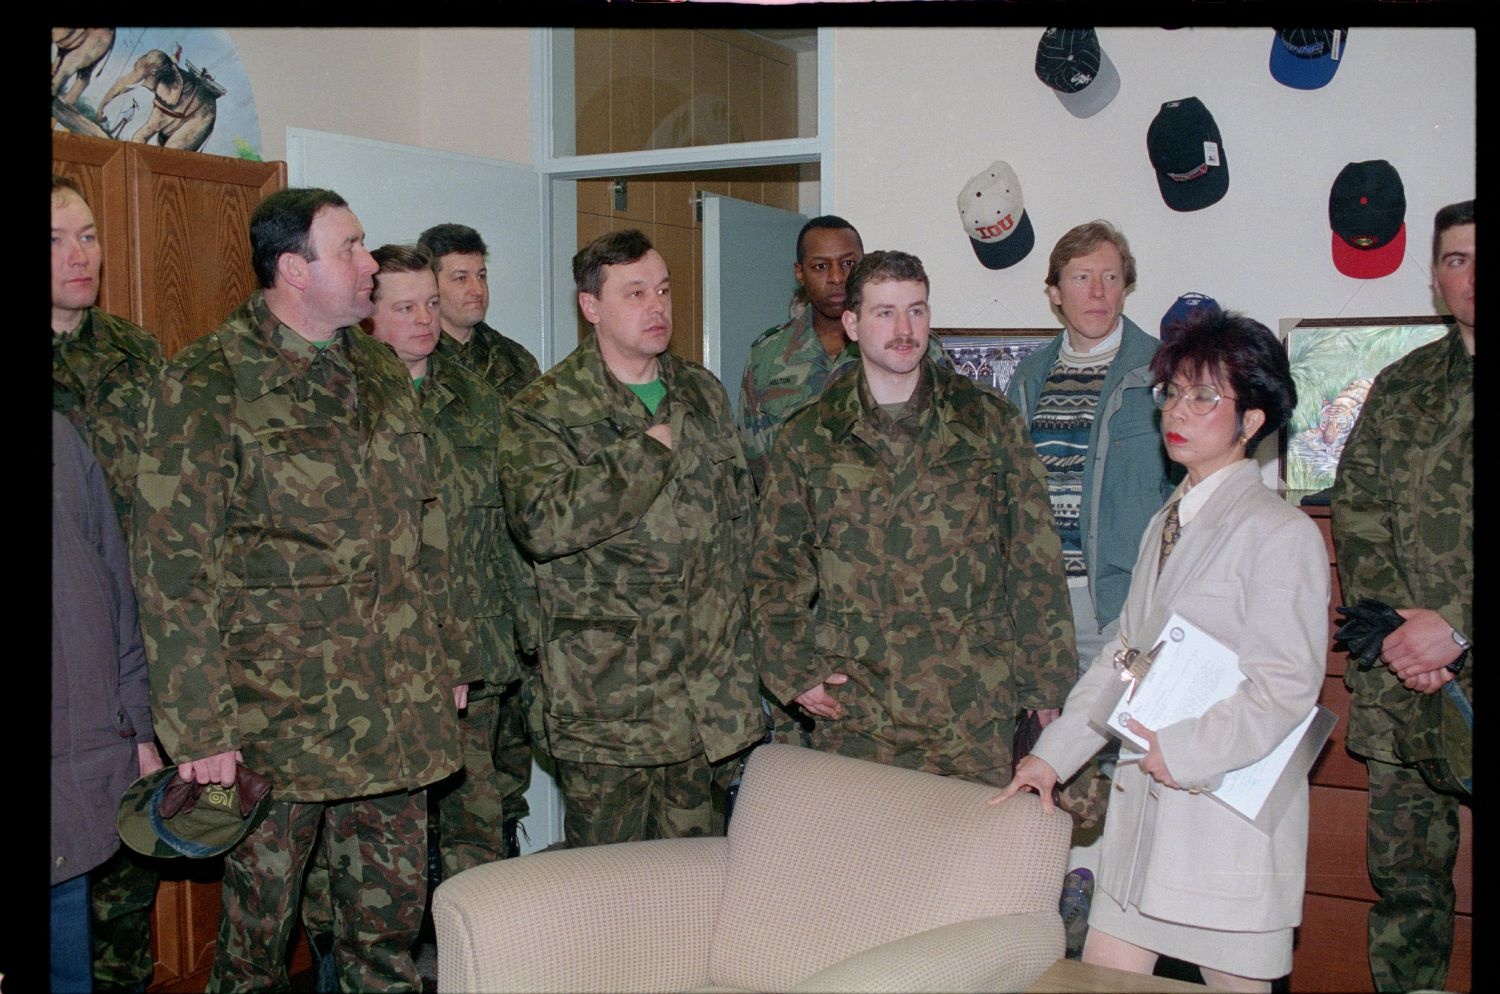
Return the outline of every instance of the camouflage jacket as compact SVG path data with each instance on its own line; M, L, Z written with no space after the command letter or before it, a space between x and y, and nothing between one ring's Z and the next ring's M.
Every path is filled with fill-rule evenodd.
M470 699L493 695L521 676L516 641L516 616L535 617L535 590L529 564L524 561L508 529L497 469L503 398L476 374L449 354L432 354L420 396L423 416L430 429L436 479L450 534L454 625L462 634L450 641L465 679L485 681L482 687L471 688Z
M446 333L440 334L436 354L454 357L479 375L483 381L499 392L504 401L509 401L519 390L538 376L540 371L537 361L525 347L482 322L474 326L468 343L461 343Z
M896 752L922 747L946 758L949 772L993 767L995 755L1007 756L1018 711L1061 706L1077 673L1074 631L1045 476L1020 415L1004 398L928 361L908 408L916 422L916 438L897 452L888 437L896 430L872 398L859 365L833 379L816 402L794 413L778 436L760 509L750 582L751 617L762 681L775 697L788 702L838 670L850 680L833 692L851 717L865 716ZM989 757L967 754L977 744Z
M817 397L833 374L858 361L859 346L850 341L837 356L828 356L812 325L812 308L805 305L801 313L779 326L767 330L753 342L741 384L739 414L746 454L758 489L764 488L770 451L777 429L794 410ZM928 356L941 365L949 365L935 334L929 338Z
M463 762L451 689L460 679L441 642L448 609L446 525L436 493L418 400L407 371L386 347L355 328L345 328L321 352L277 321L258 290L215 331L187 346L167 365L148 418L135 511L134 565L158 737L176 762L241 749L245 765L271 777L280 801L318 801L418 788L457 770Z
M129 537L138 461L147 407L163 362L161 347L152 335L131 322L91 307L74 330L65 335L53 335L54 369L53 409L65 415L102 465L124 536Z
M534 564L542 614L541 668L543 727L535 730L536 739L557 759L622 765L653 765L687 760L702 751L714 762L749 747L764 731L747 629L744 580L750 540L751 483L725 391L704 368L667 353L659 359L666 395L655 416L607 370L593 335L520 394L506 408L501 444L501 478L511 529ZM644 432L655 423L671 424L674 447L669 450Z
M1473 637L1474 531L1474 359L1465 350L1459 333L1454 329L1442 340L1421 347L1384 369L1378 376L1341 455L1332 496L1332 521L1344 601L1352 605L1361 597L1373 597L1395 607L1421 607L1435 610L1457 631ZM1388 762L1402 762L1396 748L1397 736L1413 729L1422 713L1416 693L1405 689L1387 667L1378 665L1364 672L1351 664L1344 678L1354 697L1347 742L1352 752ZM1472 702L1473 653L1457 679Z

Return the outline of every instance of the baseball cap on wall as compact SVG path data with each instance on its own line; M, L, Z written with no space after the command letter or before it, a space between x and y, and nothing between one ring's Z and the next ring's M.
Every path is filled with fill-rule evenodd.
M1404 259L1406 243L1404 186L1398 173L1387 160L1379 159L1346 164L1335 179L1329 195L1329 221L1332 232L1332 259L1339 272L1350 277L1364 279L1380 278L1394 272Z
M1217 301L1213 298L1199 292L1190 292L1179 296L1164 314L1160 323L1160 339L1164 344L1172 341L1185 323L1196 313L1216 311L1221 309Z
M962 223L977 257L987 269L1004 269L1022 260L1033 248L1035 241L1034 230L1024 208L1020 184L1015 172L1007 163L997 160L968 181L956 200Z
M1034 66L1037 77L1051 89L1066 109L1076 117L1085 118L1097 113L1110 103L1119 91L1120 79L1117 70L1101 48L1094 28L1054 28L1046 28L1039 42Z
M1156 175L1163 200L1170 209L1184 212L1203 209L1219 201L1227 191L1229 180L1226 156L1220 132L1214 118L1198 97L1164 102L1148 128L1147 140L1148 154Z
M1275 80L1291 88L1306 90L1321 88L1330 82L1340 66L1348 39L1348 28L1278 28L1272 44L1269 60L1270 73Z

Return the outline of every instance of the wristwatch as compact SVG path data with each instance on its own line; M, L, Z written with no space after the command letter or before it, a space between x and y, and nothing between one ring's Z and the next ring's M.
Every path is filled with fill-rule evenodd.
M1451 632L1453 641L1462 649L1459 656L1447 665L1446 669L1455 674L1460 672L1467 658L1472 647L1472 642L1455 628Z

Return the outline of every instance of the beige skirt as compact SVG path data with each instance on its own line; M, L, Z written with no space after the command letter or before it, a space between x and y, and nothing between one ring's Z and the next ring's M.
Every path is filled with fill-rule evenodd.
M1264 932L1225 931L1167 921L1143 914L1133 903L1124 909L1108 894L1097 891L1091 903L1088 921L1089 927L1143 948L1187 962L1248 978L1273 980L1291 973L1294 928L1287 928Z

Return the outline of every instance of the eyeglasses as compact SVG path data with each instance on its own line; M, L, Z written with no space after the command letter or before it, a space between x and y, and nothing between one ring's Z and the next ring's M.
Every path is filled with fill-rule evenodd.
M1152 387L1152 396L1155 406L1162 411L1168 410L1176 404L1179 399L1185 400L1189 411L1197 416L1207 415L1215 409L1223 397L1217 389L1208 385L1195 385L1184 390L1171 383L1158 383Z

